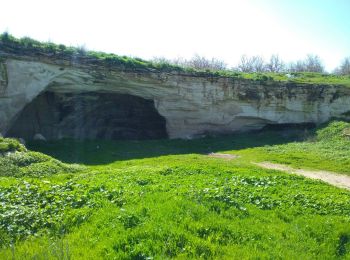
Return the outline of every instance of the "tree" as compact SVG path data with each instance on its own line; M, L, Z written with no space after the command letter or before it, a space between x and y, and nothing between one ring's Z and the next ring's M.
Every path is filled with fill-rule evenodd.
M191 59L186 61L186 65L189 67L202 70L207 70L205 69L214 70L224 70L227 68L227 64L223 61L219 59L215 58L208 59L204 57L197 54L196 53Z
M306 71L305 65L303 61L299 60L300 61L290 63L289 66L288 71L291 72L302 72Z
M289 67L288 71L293 72L314 72L323 73L325 70L320 58L319 57L319 56L311 54L308 54L306 58L303 60L299 60L295 63L291 63L289 66Z
M85 45L81 45L76 48L78 54L83 56L87 54L87 50Z
M160 56L157 56L152 58L152 62L159 64L164 63L171 63L171 60L168 59L164 57Z
M305 68L307 72L317 72L321 73L325 70L323 65L319 57L320 56L309 54L308 54L305 60Z
M186 66L187 62L186 59L185 59L182 57L178 57L174 59L168 60L169 62L170 63L174 65L176 65L182 67L186 67L187 65Z
M269 64L268 62L266 65L266 67L267 71L277 73L282 72L284 70L285 66L284 62L282 61L278 55L272 55L270 58Z
M196 54L192 58L188 60L180 57L171 60L163 57L154 57L152 61L159 64L164 63L176 65L178 66L192 68L200 70L223 70L227 69L227 64L223 61L219 59L215 58L208 59L202 56L200 56Z
M6 31L1 34L0 35L0 40L5 41L9 41L11 39L11 35Z
M242 72L252 72L253 70L253 65L250 59L246 55L242 55L240 61L240 62L237 67L238 70Z
M350 75L350 57L345 57L347 58L344 58L340 65L335 71L336 74L343 75Z
M265 63L262 57L260 56L255 56L249 57L245 55L244 54L241 58L240 62L238 65L237 69L242 72L264 72L265 70Z

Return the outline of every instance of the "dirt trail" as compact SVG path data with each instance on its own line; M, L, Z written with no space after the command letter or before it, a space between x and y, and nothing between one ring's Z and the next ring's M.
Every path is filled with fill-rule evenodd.
M343 188L350 190L350 176L342 175L337 173L326 171L318 171L299 169L295 169L289 166L285 165L268 162L263 162L259 163L253 163L263 168L270 169L278 170L307 177L308 178L321 180L330 184L338 187Z
M240 156L231 154L215 153L209 153L208 156L211 157L216 158L220 158L229 160L238 158Z
M258 163L252 163L263 168L268 169L272 169L286 172L292 174L300 175L308 178L320 180L340 188L344 188L350 190L350 176L328 171L320 171L300 169L295 169L291 167L286 165L268 162L262 162ZM228 160L239 158L241 156L231 154L217 153L209 153L208 155L209 157L220 158Z

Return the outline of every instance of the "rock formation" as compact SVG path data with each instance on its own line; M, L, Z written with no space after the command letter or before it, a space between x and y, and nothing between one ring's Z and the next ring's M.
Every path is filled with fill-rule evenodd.
M29 139L39 133L49 140L68 137L77 138L135 139L152 138L190 138L207 134L218 134L259 129L269 124L304 123L322 123L333 117L349 116L350 106L350 89L342 86L306 84L271 81L257 81L227 77L208 77L190 73L173 72L120 70L89 62L82 62L39 56L18 55L0 50L0 132L4 135L22 137Z

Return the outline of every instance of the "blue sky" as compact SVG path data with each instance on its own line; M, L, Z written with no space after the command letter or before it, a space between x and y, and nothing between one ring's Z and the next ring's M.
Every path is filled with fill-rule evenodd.
M88 49L99 50L149 59L156 56L164 56L170 58L183 57L188 58L195 54L223 59L232 66L238 62L241 55L261 55L267 59L271 54L279 54L286 62L304 58L309 53L318 54L330 72L343 58L350 55L350 0L217 0L213 1L199 0L178 0L174 1L160 0L98 0L73 1L69 0L31 0L13 0L1 2L0 31L7 31L18 37L27 36L40 40L76 46L85 45Z

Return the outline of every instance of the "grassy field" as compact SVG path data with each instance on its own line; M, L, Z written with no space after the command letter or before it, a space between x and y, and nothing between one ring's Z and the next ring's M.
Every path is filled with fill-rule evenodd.
M7 139L0 139L0 169L11 169L0 172L0 259L114 259L215 258L223 259L262 258L315 259L350 259L350 192L326 184L277 171L258 168L250 162L268 161L288 164L294 167L331 170L350 174L350 140L347 136L350 124L334 121L317 129L278 131L268 131L222 137L191 140L126 141L91 141L81 142L69 140L43 143L29 143L27 147L38 152L26 151L24 147ZM219 152L239 155L238 159L230 160L207 157L209 152ZM16 149L20 152L6 154Z

